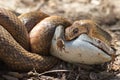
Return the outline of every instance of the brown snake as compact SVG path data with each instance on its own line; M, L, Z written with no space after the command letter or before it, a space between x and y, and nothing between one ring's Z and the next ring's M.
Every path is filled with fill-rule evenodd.
M29 23L25 24L25 25L29 24L31 25L30 28L31 28L35 25L36 25L33 29L31 30L33 31L28 30L30 33L28 34L27 30L22 22L11 12L5 9L0 8L0 44L0 59L4 62L5 62L7 66L11 69L15 70L16 71L28 71L33 69L34 67L37 71L41 72L49 69L53 67L53 66L60 60L54 57L49 55L50 56L45 56L39 55L41 54L45 55L49 53L50 53L49 50L51 43L51 41L55 31L55 29L58 25L62 25L66 27L70 25L70 23L65 19L61 17L57 16L52 16L48 17L48 15L44 14L41 12L37 12L34 14L40 14L38 15L31 15L33 16L37 16L34 18L30 18L36 23L34 24L30 24L32 20L28 21ZM34 53L29 52L29 37L30 39L30 43L32 52L36 52ZM24 22L28 20L26 20L22 19ZM37 21L38 23L36 26ZM30 37L28 36L29 34L30 36ZM37 52L38 54L36 54ZM48 18L45 18L46 17ZM39 19L36 19L37 18Z
M37 12L32 12L20 15L19 18L10 11L0 8L0 50L0 59L4 62L5 62L8 67L16 71L28 71L33 69L34 67L36 71L42 72L48 70L54 66L60 60L50 55L50 51L52 39L54 35L56 27L57 27L60 25L64 26L65 27L65 31L64 38L70 40L71 40L77 37L81 34L84 33L92 37L98 38L99 39L107 43L107 42L111 42L108 40L112 38L104 31L98 28L94 23L89 20L75 21L71 26L71 23L64 18L59 16L50 16L46 14L39 11ZM103 50L105 49L101 49L99 50ZM60 46L62 45L60 44L59 44ZM108 38L107 40L105 39Z

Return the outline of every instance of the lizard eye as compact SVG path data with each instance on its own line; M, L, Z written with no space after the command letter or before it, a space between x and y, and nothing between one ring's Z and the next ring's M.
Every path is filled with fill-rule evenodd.
M73 32L74 34L78 33L78 28L74 28L76 29L73 29Z

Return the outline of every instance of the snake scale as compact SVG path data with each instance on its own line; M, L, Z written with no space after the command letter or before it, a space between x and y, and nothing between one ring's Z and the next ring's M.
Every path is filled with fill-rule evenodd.
M80 35L84 33L91 37L91 39L94 40L93 38L96 38L108 44L109 45L111 40L111 36L106 32L98 27L94 22L90 20L86 20L76 21L72 24L67 20L64 18L60 16L50 16L40 11L36 11L28 13L23 14L18 17L10 11L2 8L0 8L0 59L11 69L15 71L29 71L33 69L34 69L39 72L42 72L48 70L54 66L59 62L59 59L55 57L50 55L55 49L54 48L52 52L51 49L52 39L56 30L57 27L60 26L64 26L64 39L68 41L76 38ZM102 44L99 43L101 42L97 42L98 44L96 45L94 44L95 42L91 42L93 43L89 44L88 43L90 42L88 42L84 43L85 47L87 43L89 47L91 44L93 47L92 46L93 51L96 49L104 52L105 53L104 57L106 54L110 55L112 55L108 53L112 53L112 51L110 51L106 45ZM65 45L64 44L62 45L60 41L58 45L61 47ZM81 48L87 49L86 48L82 47L79 46L81 50ZM85 54L89 56L89 51L88 54ZM73 46L74 48L77 44ZM83 55L86 51L82 53ZM67 57L69 56L65 56L63 57ZM68 46L70 44L69 42ZM61 53L61 54L65 55L62 53ZM69 55L70 56L74 54ZM83 51L78 51L81 52Z
M70 25L69 21L66 20L66 19L59 16L51 16L49 17L45 14L41 13L43 12L38 12L36 13L40 15L33 15L31 16L36 16L35 18L31 18L34 22L35 20L35 24L30 24L32 22L28 21L28 23L24 22L24 21L25 20L21 18L21 21L20 20L20 19L10 11L2 8L0 8L0 45L0 59L4 62L5 62L7 66L11 69L15 71L28 71L33 69L34 67L37 71L41 72L45 71L51 68L57 63L58 63L59 59L58 59L54 57L49 55L48 53L50 53L49 50L51 43L51 41L55 31L55 29L58 25L62 25L66 27ZM25 27L27 24L33 25L30 28L30 31L29 28L27 33L27 29ZM25 25L21 22L22 21L22 19L24 23L26 23ZM39 35L39 36L35 33L33 32L37 32ZM30 49L31 47L32 52L31 54ZM36 25L34 28L32 27L35 25ZM29 45L34 45L30 47ZM38 22L39 22L37 25L36 24ZM34 29L31 30L31 28L32 28ZM31 33L28 34L28 32L29 32ZM45 15L47 16L43 17ZM44 55L48 54L47 55L47 56ZM27 21L26 19L25 21ZM29 36L30 34L30 38ZM36 19L37 18L39 19Z

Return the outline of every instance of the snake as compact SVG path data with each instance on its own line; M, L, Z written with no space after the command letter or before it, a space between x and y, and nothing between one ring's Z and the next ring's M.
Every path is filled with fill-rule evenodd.
M0 8L0 45L0 58L11 70L18 71L27 71L35 69L37 71L42 72L48 70L54 66L59 62L59 59L56 58L48 54L50 53L49 50L51 43L52 37L54 33L55 29L57 26L58 25L62 25L66 27L70 25L70 22L65 19L65 18L58 16L53 16L47 17L47 15L42 13L43 12L34 12L34 15L30 15L29 16L33 17L33 16L35 17L30 19L34 19L34 20L36 23L39 22L36 26L36 24L32 24L33 26L29 27L32 28L33 28L30 32L26 29L25 25L22 23L26 23L24 22L28 21L28 25L31 20L27 20L27 18L24 20L23 18L19 17L19 18L14 14L10 11L2 8ZM28 15L27 13L24 15L20 15L23 16ZM31 47L29 46L32 45ZM21 20L19 19L21 18ZM36 19L37 18L39 19ZM34 25L34 28L33 27ZM34 33L35 32L37 33Z
M56 64L61 60L55 57L50 54L52 51L50 50L52 39L54 35L55 31L56 28L60 25L64 26L65 30L65 34L64 35L66 40L69 40L67 41L74 39L83 33L88 33L88 35L97 37L98 36L101 36L97 38L99 38L104 41L105 41L105 36L98 32L97 35L97 36L93 35L92 33L98 29L99 31L99 28L93 27L93 29L88 30L89 27L82 27L83 32L79 31L77 31L82 29L78 26L77 30L76 28L75 26L73 29L74 22L73 25L67 19L60 16L50 16L40 11L36 11L28 13L23 14L18 17L10 11L2 8L0 8L0 58L11 70L18 71L29 71L33 69L34 69L39 72L42 72L50 69L56 65ZM83 21L85 22L93 24L94 23L87 21ZM107 34L105 31L100 30L103 32L104 32ZM68 36L72 34L72 36L68 37ZM73 32L75 33L77 34L73 34ZM108 39L106 42L108 41L109 43ZM79 32L81 33L76 33ZM71 33L70 31L71 29ZM76 26L76 23L75 24ZM72 28L69 28L70 27Z
M89 65L100 64L107 62L112 61L116 58L115 51L109 44L106 44L111 42L109 42L111 38L110 34L109 36L108 33L101 29L100 29L96 27L99 27L92 23L93 21L89 20L78 20L80 21L75 21L71 27L65 28L68 30L69 34L63 34L65 33L64 28L65 27L61 25L56 28L54 36L52 40L51 51L52 51L52 55L57 57L64 61L71 63L80 63ZM92 26L88 25L90 26L81 25L82 21L83 22L86 21L85 23L83 24L92 24ZM69 38L73 40L67 41L64 35L66 35L66 38L69 40ZM73 39L71 34L74 34ZM87 27L91 28L90 30L88 29L87 28ZM105 38L109 37L110 36L110 38L108 38L108 40ZM91 23L87 22L88 21L92 22ZM96 32L95 34L93 33ZM91 30L92 28L92 32Z
M71 40L76 38L77 36L78 38L78 35L85 33L91 37L97 38L106 43L107 43L109 46L112 39L111 35L107 32L100 28L100 26L96 23L94 22L96 21L90 20L78 20L80 21L75 21L71 26L65 29L66 30L65 33L66 40Z

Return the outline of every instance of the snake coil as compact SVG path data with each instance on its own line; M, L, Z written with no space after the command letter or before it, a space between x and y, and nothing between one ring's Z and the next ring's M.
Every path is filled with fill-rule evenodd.
M62 25L66 27L70 25L69 21L66 20L66 19L59 16L51 16L49 17L48 15L41 12L33 12L21 15L19 18L10 11L2 8L0 8L0 46L0 59L4 62L5 62L8 67L13 70L18 71L28 71L33 69L34 67L37 71L42 72L51 68L60 60L48 54L50 53L49 49L50 50L51 41L55 31L55 29L58 25ZM31 54L30 49L30 47L32 52ZM27 29L25 27L26 25ZM20 20L21 18L21 22ZM29 35L28 33L29 31ZM48 56L45 56L46 55Z
M52 39L54 35L56 27L57 27L60 25L64 26L65 28L64 38L70 40L71 40L77 37L81 34L84 33L88 35L92 38L93 37L97 38L109 44L111 39L110 35L108 33L101 29L99 29L95 23L89 20L75 21L71 26L71 23L64 18L59 16L50 16L44 13L39 11L37 12L32 12L23 14L18 17L11 12L11 11L1 8L0 9L0 59L4 62L5 62L8 67L16 71L28 71L33 69L34 67L36 71L42 72L48 70L58 63L59 59L50 55L51 52L52 54L51 47ZM96 47L101 50L102 50L106 53L112 53L107 49L109 48L104 49L98 46L101 46L99 45L98 45L94 47ZM108 52L106 52L107 50L108 50ZM90 53L86 54L87 55Z

